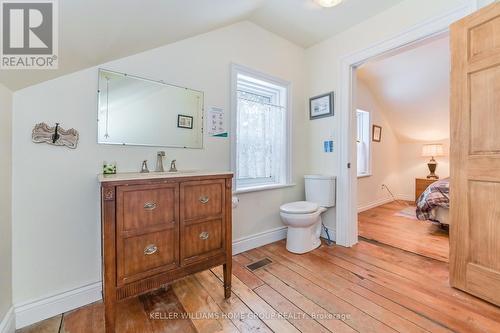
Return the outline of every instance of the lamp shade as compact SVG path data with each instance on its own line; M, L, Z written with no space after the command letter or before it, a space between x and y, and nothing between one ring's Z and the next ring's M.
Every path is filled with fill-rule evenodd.
M442 156L444 155L443 146L442 144L427 144L422 146L422 156L425 157L431 157Z

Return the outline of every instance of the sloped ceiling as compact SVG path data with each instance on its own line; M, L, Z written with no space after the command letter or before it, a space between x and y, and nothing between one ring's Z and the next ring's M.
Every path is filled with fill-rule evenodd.
M321 8L310 0L147 0L65 0L59 2L59 70L0 70L0 82L14 91L30 85L102 63L164 45L240 21L249 20L303 47L307 47L329 37L389 8L403 0L346 0L339 6L327 9Z
M423 42L423 43L397 54L364 64L357 71L358 79L364 81L384 109L384 113L393 130L401 142L424 142L439 141L449 139L450 127L449 93L450 87L450 63L449 36Z

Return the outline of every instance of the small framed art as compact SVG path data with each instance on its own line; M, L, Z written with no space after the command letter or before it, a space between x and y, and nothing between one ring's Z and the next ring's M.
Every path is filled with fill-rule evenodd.
M377 125L373 125L372 128L372 141L377 142L381 142L381 137L382 127Z
M193 129L193 116L181 115L179 113L177 121L177 126L178 128Z
M326 94L321 95L310 98L310 118L311 120L325 117L329 117L334 115L334 91Z

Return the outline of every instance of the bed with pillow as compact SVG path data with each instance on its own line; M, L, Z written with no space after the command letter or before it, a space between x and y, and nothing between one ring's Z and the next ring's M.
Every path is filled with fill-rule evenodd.
M416 215L419 220L427 220L444 225L450 225L449 214L449 178L444 178L446 179L438 180L433 183L421 194L416 203Z

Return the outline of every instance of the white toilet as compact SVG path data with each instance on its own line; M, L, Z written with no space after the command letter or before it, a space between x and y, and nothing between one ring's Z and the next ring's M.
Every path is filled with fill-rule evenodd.
M283 222L288 227L286 247L289 252L300 254L305 253L315 249L321 244L320 239L322 220L321 216L327 209L335 206L335 195L336 177L325 175L305 175L305 183L306 201L293 202L285 204L280 207L280 215Z

